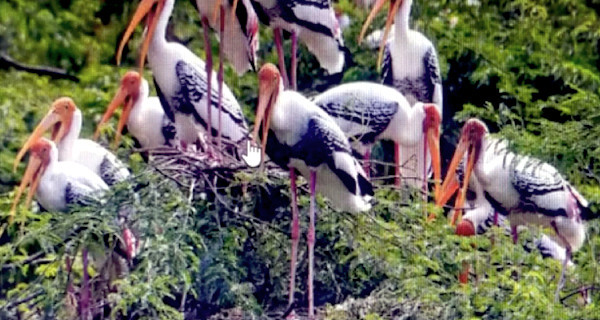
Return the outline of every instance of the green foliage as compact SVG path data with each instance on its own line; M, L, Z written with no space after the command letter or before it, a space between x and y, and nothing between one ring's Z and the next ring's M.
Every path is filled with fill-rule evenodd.
M130 151L133 144L127 136L117 154L129 162L135 177L112 190L98 205L72 209L69 214L57 214L19 207L17 221L0 236L0 318L26 318L38 313L51 318L75 318L83 268L80 251L85 247L92 252L93 297L106 303L105 317L157 319L205 318L224 309L239 307L248 314L265 317L284 308L287 300L290 215L289 184L279 177L241 174L218 196L206 190L191 190L163 177ZM414 1L411 26L427 35L438 48L445 89L445 141L455 141L458 123L474 115L486 121L492 132L511 141L511 148L553 163L589 200L600 201L600 112L600 89L598 41L600 37L597 1L488 1L446 0L438 1ZM350 215L334 211L319 197L315 278L317 303L327 319L449 318L488 319L598 319L598 291L592 291L591 304L579 307L576 295L559 304L552 301L561 265L513 244L498 227L485 236L466 239L456 237L444 218L426 224L424 212L434 210L417 196L383 186L377 189L377 204L368 214ZM18 148L48 109L52 101L61 96L72 96L85 115L82 136L89 137L116 89L121 74L135 66L140 30L126 49L122 69L114 66L114 50L136 3L92 0L42 1L11 0L0 2L0 50L25 63L58 66L79 77L79 83L50 79L12 70L0 72L0 211L4 222L19 178L11 167ZM349 0L340 0L336 5L354 21L343 35L354 62L345 70L342 81L377 80L376 53L356 43L366 12ZM598 255L600 225L595 221L588 227L589 241L573 258L577 266L569 271L563 296L585 285L598 285ZM115 219L123 205L135 209L134 229L144 242L133 267L113 258L121 233ZM182 40L201 57L205 56L198 17L190 2L178 1L171 36ZM257 77L252 71L240 77L226 64L224 78L240 102L251 121L257 94ZM306 95L324 88L316 59L301 46L298 81ZM305 238L300 239L296 300L302 307L306 302L307 253ZM270 29L262 27L259 63L277 62ZM455 280L464 263L472 264L471 285L462 286ZM306 230L308 201L305 183L301 183L301 230ZM543 230L533 229L520 237L527 244ZM217 61L218 43L213 36L211 51ZM383 13L375 19L375 27L383 26ZM74 263L69 273L65 263L68 257ZM109 277L114 287L108 289L103 277Z

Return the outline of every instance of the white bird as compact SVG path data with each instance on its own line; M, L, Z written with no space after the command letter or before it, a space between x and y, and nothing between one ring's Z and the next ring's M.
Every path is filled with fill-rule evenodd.
M412 109L404 96L393 88L380 84L369 82L354 82L340 85L330 89L310 99L328 113L336 122L349 139L354 148L364 156L365 162L369 160L371 147L377 140L392 140L396 145L395 150L399 150L399 145L403 148L414 148L418 146L421 154L426 153L428 163L433 160L433 170L437 186L441 183L441 167L439 151L439 141L441 118L437 106L430 104L417 103ZM416 186L418 182L422 182L426 191L427 171L423 165L417 168L418 164L414 161L401 164L397 153L395 157L396 174L397 184L400 177L410 181L409 184ZM407 175L416 171L423 175L411 176ZM369 172L367 165L364 171Z
M379 59L377 64L381 66L381 58L383 53L382 75L384 83L396 88L405 95L411 105L417 102L434 103L441 109L443 105L442 96L442 87L439 64L436 51L431 41L420 32L410 29L409 24L412 0L378 0L368 17L363 27L359 40L363 38L365 32L375 16L382 8L386 1L390 1L390 7L383 36L381 39ZM393 23L394 30L393 37L388 42L388 36Z
M284 91L281 75L273 64L265 64L259 72L259 99L253 135L256 141L262 123L262 152L267 154L273 162L290 172L292 195L292 250L289 301L290 306L293 302L296 257L299 233L296 193L296 170L310 181L311 203L309 213L308 245L309 251L309 278L308 283L309 317L314 318L313 280L315 229L315 193L319 192L329 199L337 209L353 212L365 211L370 209L369 201L374 192L358 161L352 156L349 142L342 131L328 114L297 92L289 90Z
M251 69L256 70L256 52L259 46L258 31L258 19L250 0L207 0L196 0L196 6L201 18L203 29L206 57L207 91L212 91L212 72L213 62L209 31L209 27L219 33L219 65L217 77L218 81L218 107L220 120L223 88L223 57L230 61L239 76ZM221 126L219 121L218 127L217 146L221 149ZM209 127L211 127L211 102L207 100ZM211 17L220 11L218 18Z
M37 126L25 144L30 145L32 141L37 141L47 130L52 129L52 139L58 146L58 161L71 161L76 162L86 167L103 179L106 184L111 185L125 180L130 174L127 168L116 156L100 145L92 140L79 138L82 125L82 114L71 98L63 97L54 101L50 110ZM15 159L14 164L15 169L18 164L26 152L28 148L22 148Z
M443 115L442 83L436 50L430 40L419 32L409 28L409 23L412 0L389 0L390 5L383 36L381 40L379 56L377 66L382 65L382 73L383 83L395 88L405 96L411 106L418 102L435 104L439 109L439 113ZM426 162L419 148L403 148L398 152L400 156L400 162L405 163L416 157L419 167L425 165L430 166L430 162ZM359 43L373 19L388 0L377 0L363 27L359 39ZM394 37L388 40L388 36L393 23ZM405 172L412 176L418 175L421 169L415 172ZM384 54L383 64L380 62Z
M28 140L21 149L30 151L29 161L21 183L17 191L10 213L10 221L14 217L15 211L24 190L30 186L25 205L29 206L34 195L40 206L51 212L67 212L71 205L88 205L97 200L110 188L103 180L88 168L76 162L70 161L59 161L59 151L53 142L44 138L40 138L33 140ZM122 231L125 248L125 253L130 261L137 254L138 244L137 240L126 226ZM89 294L87 266L87 249L84 248L82 252L84 276L81 295Z
M565 278L565 268L573 252L579 249L585 241L586 231L584 222L597 217L598 213L592 212L587 201L560 174L553 166L536 159L518 155L507 150L493 157L484 157L484 146L494 141L488 134L488 130L484 123L476 119L470 119L464 124L459 142L439 194L440 199L448 199L450 181L454 180L457 168L465 153L468 154L464 180L468 182L472 173L481 185L486 199L497 213L507 216L510 221L514 242L518 240L517 226L531 224L552 228L555 232L557 242L566 249L566 256L556 293L557 301ZM456 201L455 210L463 207L468 183L463 182Z
M164 146L175 146L176 140L176 130L173 123L168 119L160 102L158 97L149 97L149 86L147 81L136 71L129 71L123 76L118 90L99 123L93 139L97 139L103 124L107 122L114 113L118 107L122 106L123 108L117 127L114 145L118 146L124 126L127 125L127 129L144 149L152 149Z
M342 72L345 61L345 50L338 20L330 0L251 0L259 19L262 23L271 27L274 33L274 39L279 59L279 66L286 88L297 89L296 77L297 63L297 41L300 40L316 58L321 66L330 74L336 74ZM288 77L285 66L282 42L282 29L291 33L291 59L290 76Z
M212 88L209 95L207 89L206 64L183 45L173 42L168 42L165 37L167 25L174 6L175 0L142 0L139 5L124 35L117 52L117 62L120 63L121 54L124 46L141 20L146 17L147 31L140 53L140 69L142 69L147 53L149 66L152 70L158 94L166 114L175 124L180 141L185 145L195 143L201 138L199 133L204 132L216 137L218 128L214 125L219 122L218 105L218 92ZM222 112L222 137L237 143L246 138L248 134L247 125L240 106L229 88L225 85L223 89ZM213 82L217 82L214 73L211 78ZM212 108L207 108L208 99ZM210 110L210 122L208 116ZM208 126L209 121L212 125Z

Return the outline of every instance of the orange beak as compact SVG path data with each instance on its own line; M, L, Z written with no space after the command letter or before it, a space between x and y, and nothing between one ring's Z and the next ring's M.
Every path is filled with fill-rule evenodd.
M57 144L67 132L71 121L67 114L58 114L53 107L34 130L17 155L13 164L13 171L15 171L22 158L35 142L39 140L48 129L53 128L53 139Z
M239 0L233 0L231 12L231 18L232 22L233 22L238 3Z
M258 105L255 120L255 124L253 132L253 138L256 144L257 143L259 134L259 129L262 125L261 150L261 159L265 159L266 146L270 123L273 110L278 98L279 90L280 76L276 67L271 64L266 64L259 72L259 88ZM268 73L270 75L263 76Z
M469 142L463 137L460 141L454 154L445 179L442 185L440 195L436 202L437 206L443 206L448 200L456 189L452 184L456 184L456 171L461 160L466 152L468 151L467 165L465 172L465 176L459 191L459 194L456 199L455 206L455 212L452 218L451 223L453 226L462 214L462 208L464 208L464 203L466 199L466 193L475 162L475 153Z
M125 45L132 35L134 30L144 17L148 17L146 24L148 29L145 39L143 41L140 53L140 58L139 62L140 74L142 74L146 56L148 51L149 45L153 37L157 25L158 19L164 7L164 0L142 0L139 5L127 28L121 41L116 56L117 65L120 65L122 53Z
M47 162L42 159L35 153L31 153L28 165L27 167L20 185L18 189L13 203L11 209L9 219L9 223L13 222L17 206L21 197L23 192L28 185L32 185L26 198L26 205L29 206L32 200L33 196L36 192L39 185L40 178L43 174L47 166Z
M386 42L397 11L402 3L403 0L377 0L373 8L363 26L360 33L358 41L359 45L361 43L365 35L366 31L374 19L377 14L383 7L386 1L390 1L391 5L390 9L388 13L384 30L384 34L381 40L377 63L378 70L380 69L383 53L384 46Z
M133 98L125 87L121 86L110 103L102 118L98 124L94 136L94 141L99 137L100 131L102 127L111 117L119 106L123 105L123 110L117 126L117 129L114 142L112 146L114 150L119 144L124 126L125 126L129 118L130 113L133 107L134 102Z

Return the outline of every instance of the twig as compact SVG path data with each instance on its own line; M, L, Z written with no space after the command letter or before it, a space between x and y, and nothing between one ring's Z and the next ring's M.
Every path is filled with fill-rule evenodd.
M600 290L600 286L593 285L589 285L587 286L581 287L571 292L562 298L560 300L561 303L564 303L565 300L583 291L594 290Z
M39 290L23 298L12 302L5 305L2 309L8 309L13 308L20 305L24 303L26 303L34 299L42 294L43 294L43 290Z
M65 79L76 82L80 81L78 77L68 74L65 70L53 67L43 66L34 66L28 65L18 62L11 57L5 52L0 52L0 69L7 69L11 67L17 70L23 71L40 75L44 75L49 76L54 79Z
M26 259L17 263L14 263L3 265L1 269L3 271L15 268L20 265L25 265L36 261L40 259L44 256L46 252L41 251L39 252L34 254L30 256Z

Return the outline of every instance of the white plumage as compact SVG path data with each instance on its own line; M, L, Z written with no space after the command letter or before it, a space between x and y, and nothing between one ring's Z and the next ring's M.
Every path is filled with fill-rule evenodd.
M118 62L124 45L130 37L138 23L147 15L153 18L147 22L150 26L140 54L142 64L147 52L149 65L153 72L154 78L161 103L169 119L174 122L180 140L187 144L197 143L200 134L205 132L215 137L219 128L218 93L213 87L208 94L206 68L204 62L183 45L173 42L168 42L165 37L167 24L174 6L174 0L143 0L139 5L125 33L117 54ZM238 142L247 137L247 126L240 107L234 96L228 87L224 84L223 89L221 128L221 133L225 138ZM217 76L213 73L211 78L213 83L217 83ZM207 103L211 105L210 113L212 117L208 117L209 111ZM161 5L155 6L156 1Z
M434 171L438 171L436 175L441 179L441 170L439 166L439 127L442 120L436 105L418 103L413 108L401 93L389 86L368 82L356 82L339 85L316 96L312 100L332 117L350 140L353 147L368 159L371 147L377 140L391 140L402 150L417 147L422 158L427 144L427 163L431 163L431 154L435 157ZM410 185L415 186L425 181L427 177L422 175L427 173L424 167L424 162L418 162L414 159L404 162L397 161L396 167L400 169L399 176ZM431 143L428 143L428 135L431 135ZM395 160L401 159L396 155Z
M118 145L123 127L126 123L128 130L144 149L152 149L164 146L175 146L177 142L176 131L174 124L170 121L166 115L158 97L149 97L149 86L147 81L142 78L140 74L134 71L129 71L122 78L119 90L118 90L98 125L95 135L95 140L98 136L102 125L109 120L109 119L119 106L124 107L117 128L117 132L115 138L115 145Z
M51 109L45 117L40 122L26 143L27 145L41 137L45 132L53 127L52 139L57 142L58 154L58 161L72 161L84 166L103 179L108 185L112 185L127 178L130 174L127 168L116 156L100 145L92 140L79 138L82 125L82 114L75 104L72 99L64 97L56 100L52 105ZM23 147L20 151L15 160L15 167L27 151L27 147Z
M560 174L555 168L548 164L532 158L521 156L507 150L493 154L484 152L487 144L493 144L494 140L488 136L488 129L480 120L470 119L463 127L460 140L449 168L447 176L442 187L441 198L446 200L449 186L459 164L465 153L468 152L467 166L465 172L465 177L469 177L472 172L475 179L479 182L487 200L497 212L509 217L515 243L517 239L517 225L534 224L554 229L557 243L566 249L566 258L563 264L563 271L556 294L557 299L564 280L564 268L572 253L582 246L586 235L584 221L594 218L597 214L591 212L587 202ZM463 208L467 186L464 181L456 202L456 208Z

